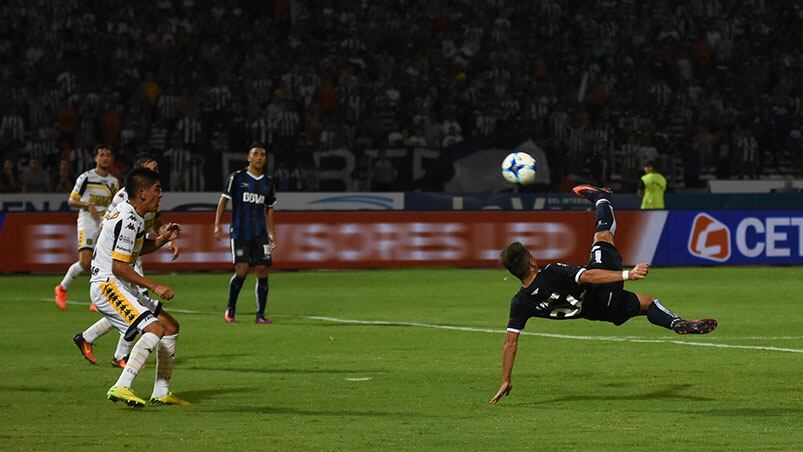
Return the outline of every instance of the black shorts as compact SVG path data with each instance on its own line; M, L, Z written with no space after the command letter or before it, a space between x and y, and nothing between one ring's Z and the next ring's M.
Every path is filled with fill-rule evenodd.
M243 239L230 239L232 258L232 263L247 263L251 265L262 265L269 266L272 264L272 260L269 241L267 236L263 236L258 238L249 240Z
M639 314L640 310L640 303L635 293L624 290L624 282L609 283L611 284L589 286L583 302L584 315L587 319L610 322L616 325L620 325L624 323L630 318ZM607 242L595 242L591 248L590 259L586 269L600 269L618 271L622 271L622 258L615 246Z

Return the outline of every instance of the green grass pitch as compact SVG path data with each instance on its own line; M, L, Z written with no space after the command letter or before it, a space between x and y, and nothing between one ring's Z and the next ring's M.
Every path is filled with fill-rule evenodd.
M117 333L99 339L95 351L100 364L94 367L82 358L70 338L99 318L87 310L88 284L83 277L69 292L70 308L61 313L52 302L52 289L61 276L1 276L0 450L80 450L132 448L175 450L682 450L800 450L803 446L803 271L800 267L752 268L655 268L647 280L628 283L628 288L657 295L667 307L688 318L713 316L721 327L709 336L678 336L636 317L620 328L599 322L530 320L520 341L511 394L494 407L487 403L499 386L501 353L510 297L518 285L501 270L438 269L276 273L271 276L269 312L274 325L255 325L253 278L249 278L240 296L237 324L222 321L229 274L154 275L174 288L178 296L166 306L182 324L172 390L192 403L186 407L147 407L137 410L105 400L105 393L120 373L109 365ZM132 389L143 398L150 395L154 373L153 356Z

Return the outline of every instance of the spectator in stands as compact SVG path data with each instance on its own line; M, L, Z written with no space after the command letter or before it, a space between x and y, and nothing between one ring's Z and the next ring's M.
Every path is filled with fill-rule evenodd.
M47 192L51 190L51 179L49 175L41 166L37 159L31 159L28 163L27 167L23 172L20 178L20 181L22 185L22 192L30 193L43 192Z
M20 189L16 175L16 169L13 161L9 160L5 160L2 175L0 175L0 193L11 193L18 192Z
M372 191L393 191L395 188L395 170L391 161L387 156L385 149L380 149L376 161L373 163L371 171L372 179Z
M363 153L361 156L352 173L353 186L351 188L352 191L361 192L371 191L370 183L371 181L371 158L367 153Z
M63 160L63 159L59 161L59 178L55 188L55 192L65 193L69 193L74 185L74 179L70 170L70 164L69 160Z

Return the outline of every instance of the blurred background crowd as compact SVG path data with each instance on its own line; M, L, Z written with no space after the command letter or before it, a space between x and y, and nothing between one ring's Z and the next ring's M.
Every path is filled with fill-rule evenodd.
M803 6L797 2L778 1L662 0L445 0L431 3L390 0L281 0L254 2L235 0L158 0L154 2L54 0L5 0L0 7L0 147L4 161L0 192L70 191L77 175L93 166L91 151L99 141L117 149L116 174L124 174L137 151L159 154L171 191L220 189L220 163L223 153L245 153L252 142L265 143L275 158L271 169L282 190L317 191L315 152L343 148L356 154L355 190L395 189L387 158L368 158L364 150L420 146L445 152L461 141L514 132L527 134L545 152L552 172L552 190L567 176L626 186L634 184L645 161L658 161L673 185L694 188L713 178L786 178L803 176L801 85L803 78Z

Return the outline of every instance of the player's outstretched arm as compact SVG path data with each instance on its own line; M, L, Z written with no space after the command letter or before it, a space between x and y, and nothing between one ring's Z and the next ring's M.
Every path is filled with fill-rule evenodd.
M645 263L639 263L630 270L618 271L598 269L587 270L580 275L579 284L606 284L630 280L638 280L643 279L647 276L649 269L649 265Z
M508 395L512 389L512 370L516 355L519 333L516 333L508 331L506 337L503 353L503 373L502 382L499 389L490 401L491 404L495 404L504 396Z
M159 249L165 244L178 238L181 230L180 225L173 223L164 224L160 229L160 234L153 240L149 239L145 239L140 252L140 255L144 255L149 254Z
M170 241L166 244L172 253L172 260L176 260L179 256L180 252L180 248L175 241ZM159 215L157 215L154 219L152 228L155 233L160 234L164 224Z

